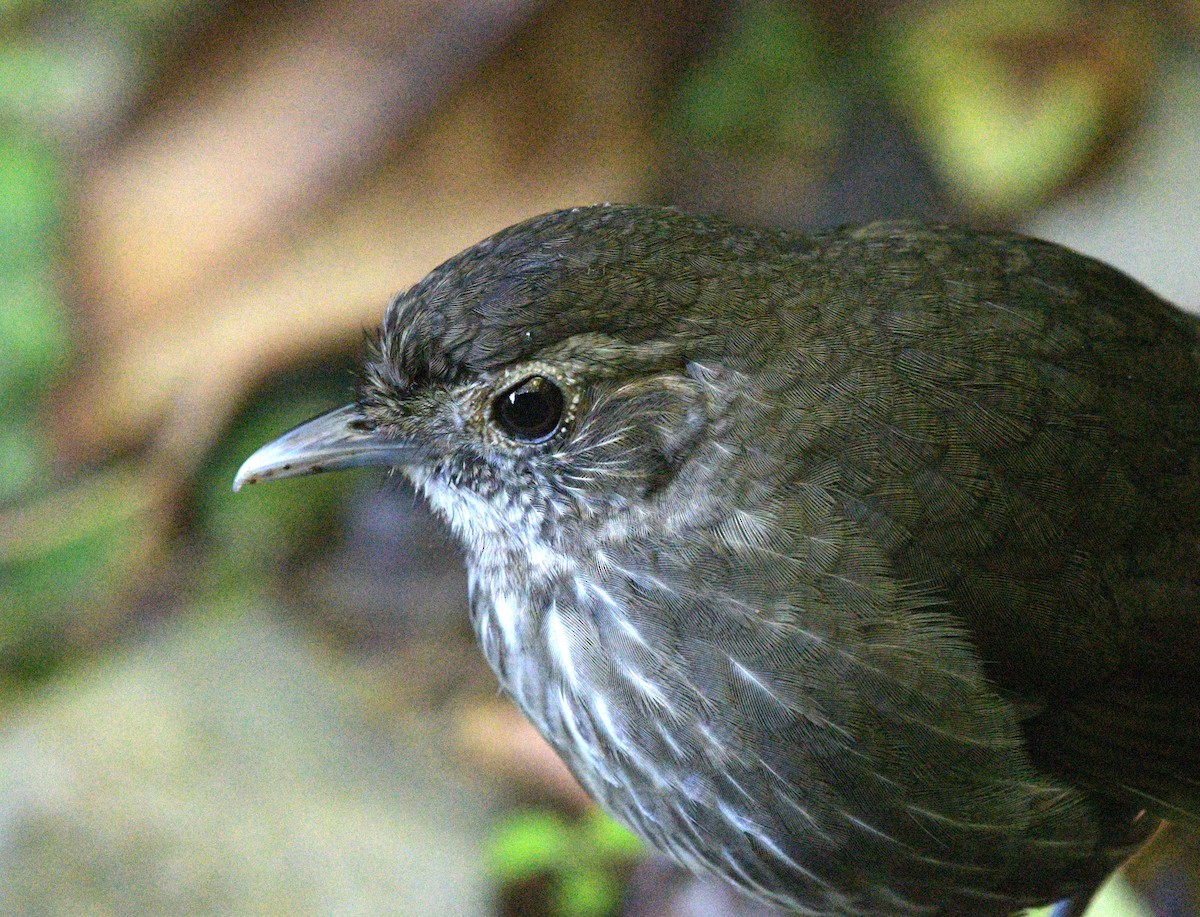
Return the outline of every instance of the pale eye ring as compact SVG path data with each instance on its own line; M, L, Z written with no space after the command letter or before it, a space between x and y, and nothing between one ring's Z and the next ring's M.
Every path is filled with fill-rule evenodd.
M558 430L566 411L566 400L561 389L553 380L541 375L531 375L506 389L492 400L491 414L498 427L507 436L516 441L529 444L539 443L548 439Z

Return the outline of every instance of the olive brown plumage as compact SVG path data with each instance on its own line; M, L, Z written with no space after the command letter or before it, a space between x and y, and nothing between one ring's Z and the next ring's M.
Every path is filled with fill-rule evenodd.
M802 914L993 915L1070 896L1080 901L1165 818L1200 824L1200 374L1196 321L1113 269L1043 241L936 226L889 223L805 235L753 230L656 208L602 206L555 212L505 230L450 260L390 304L356 403L289 433L248 460L237 482L364 463L398 467L446 517L467 548L474 622L483 650L509 693L603 806L666 853Z

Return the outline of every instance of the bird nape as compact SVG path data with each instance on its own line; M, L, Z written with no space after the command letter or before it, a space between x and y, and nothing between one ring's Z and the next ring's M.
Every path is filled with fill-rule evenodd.
M1200 828L1200 324L1114 269L1041 240L937 226L889 222L809 234L757 231L650 207L598 206L549 213L507 229L452 258L389 305L354 403L301 426L251 456L234 484L371 463L398 469L448 521L468 553L473 627L500 683L604 808L682 865L719 874L759 898L807 915L995 915L1068 898L1076 909L1164 818Z

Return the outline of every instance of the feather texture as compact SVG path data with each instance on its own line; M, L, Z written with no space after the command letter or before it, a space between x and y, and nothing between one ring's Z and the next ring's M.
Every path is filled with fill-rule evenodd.
M893 223L807 235L751 231L662 210L605 206L554 213L507 230L451 260L392 304L360 394L362 414L383 435L421 439L431 459L405 470L461 535L470 556L474 618L482 646L505 687L602 805L682 863L718 872L752 893L805 914L995 914L1088 892L1164 817L1200 822L1200 473L1200 380L1196 322L1113 269L1044 242L940 227ZM553 437L533 446L497 433L488 402L505 384L535 372L561 387L570 407Z

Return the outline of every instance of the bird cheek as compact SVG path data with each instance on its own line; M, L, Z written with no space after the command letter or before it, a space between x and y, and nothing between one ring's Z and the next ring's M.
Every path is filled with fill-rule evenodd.
M689 380L673 376L662 380L657 390L647 394L640 406L651 451L648 490L656 490L669 481L692 453L707 423L706 403L699 388Z

